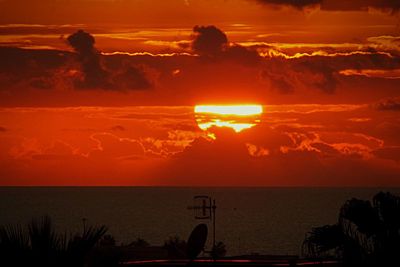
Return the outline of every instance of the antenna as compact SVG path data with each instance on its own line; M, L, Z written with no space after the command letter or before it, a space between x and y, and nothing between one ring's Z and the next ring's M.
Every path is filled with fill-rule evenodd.
M194 218L197 219L201 220L208 219L212 221L213 227L213 250L215 247L216 243L215 239L216 231L216 223L215 225L216 217L216 201L210 197L205 195L198 195L193 197L194 204L193 206L189 206L188 209L193 210L194 210Z

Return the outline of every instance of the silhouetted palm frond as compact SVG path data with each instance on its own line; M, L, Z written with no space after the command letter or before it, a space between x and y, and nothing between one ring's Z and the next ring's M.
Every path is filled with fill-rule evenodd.
M53 265L56 261L62 248L62 237L57 234L51 220L49 216L45 216L38 220L32 220L28 225L29 236L31 249L34 262L41 263L46 263L49 265Z
M400 229L400 197L393 195L389 193L380 192L374 196L373 201L374 206L377 211L379 216L386 228L391 229Z
M370 201L366 201L353 198L345 203L341 208L339 216L339 223L345 219L353 223L357 227L357 231L364 234L368 236L368 237L374 234L378 230L381 225L377 211L374 208L371 204Z
M359 200L354 198L348 201L341 207L337 224L314 228L306 237L303 244L303 254L310 256L319 256L325 252L332 249L336 249L345 266L400 266L400 197L387 193L380 192L374 196L372 206L370 201Z
M22 226L18 224L14 225L0 226L0 263L4 263L4 266L21 266L28 262L27 259L29 258L30 254L29 236Z
M56 231L49 216L45 216L39 220L32 220L25 228L18 225L0 226L0 266L35 266L48 267L52 266L57 267L78 267L83 266L87 257L92 249L100 239L107 232L107 226L101 226L97 227L91 226L87 227L82 234L69 235L68 238L66 233L60 235Z
M96 244L107 231L107 227L103 225L98 227L92 226L87 227L83 232L82 235L77 234L77 235L72 236L68 239L65 254L65 261L70 263L73 266L83 266L87 256Z
M325 226L313 228L312 231L307 234L306 238L303 243L302 249L304 254L310 257L317 257L324 253L337 248L341 246L344 242L344 238L343 234L339 225L325 225Z

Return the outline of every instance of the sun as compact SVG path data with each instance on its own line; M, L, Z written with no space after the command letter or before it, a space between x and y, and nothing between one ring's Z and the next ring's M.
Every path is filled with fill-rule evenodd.
M227 127L232 128L236 132L240 132L245 129L248 129L256 125L260 122L260 117L263 112L263 108L262 105L247 104L243 105L196 105L194 109L195 116L198 127L203 130L207 130L212 127Z
M206 113L224 115L248 116L262 114L263 110L261 105L198 105L196 106L195 107L195 113Z

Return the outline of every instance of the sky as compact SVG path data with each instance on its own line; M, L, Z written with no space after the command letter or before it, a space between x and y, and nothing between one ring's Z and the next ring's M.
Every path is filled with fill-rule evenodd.
M166 1L126 0L0 0L0 185L44 185L221 186L400 186L400 18L400 2L396 0L229 0L170 0ZM194 112L197 105L259 105L264 112L250 116ZM235 125L246 125L238 131Z

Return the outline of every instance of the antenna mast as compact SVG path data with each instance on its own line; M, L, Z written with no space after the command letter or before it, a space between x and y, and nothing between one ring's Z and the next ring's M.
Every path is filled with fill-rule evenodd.
M211 197L204 195L198 195L193 197L194 204L193 206L189 206L188 209L193 210L194 210L194 218L197 219L202 220L207 219L211 221L212 221L213 229L213 249L215 248L216 244L216 237L215 239L216 233L216 200L211 198Z

